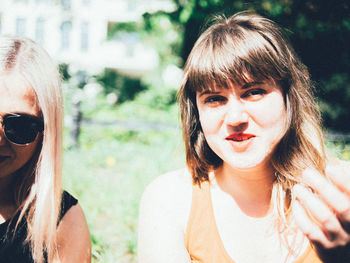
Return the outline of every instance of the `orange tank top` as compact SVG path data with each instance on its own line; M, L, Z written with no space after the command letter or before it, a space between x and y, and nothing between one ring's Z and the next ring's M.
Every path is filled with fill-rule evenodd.
M196 263L235 263L230 257L226 251L221 240L216 224L211 199L210 186L209 182L203 182L200 188L197 184L193 186L191 210L187 226L185 237L185 244L191 258L191 262ZM318 257L315 251L309 246L300 258L294 263L323 263Z

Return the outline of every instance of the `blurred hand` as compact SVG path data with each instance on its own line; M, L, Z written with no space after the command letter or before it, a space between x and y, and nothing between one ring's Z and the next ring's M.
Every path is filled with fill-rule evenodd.
M306 236L316 249L319 255L324 262L350 262L350 164L346 162L342 162L337 165L327 166L326 171L328 179L320 174L314 169L306 169L302 174L305 183L311 187L312 191L301 184L294 185L292 192L297 199L293 204L293 215L299 228Z

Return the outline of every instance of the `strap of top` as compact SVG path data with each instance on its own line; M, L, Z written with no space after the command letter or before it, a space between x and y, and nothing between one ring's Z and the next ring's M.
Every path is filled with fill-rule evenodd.
M314 248L313 250L310 244L307 249L301 257L296 261L293 263L322 263L322 262L319 258L314 250Z
M192 190L192 201L190 214L186 230L185 241L186 248L191 258L191 262L196 263L235 263L230 257L224 247L218 231L213 210L210 189L210 182L205 181L200 186L196 185L193 185ZM310 245L304 253L295 263L322 263L322 262Z
M12 221L8 220L0 225L0 262L15 263L21 262L22 263L34 263L31 252L30 248L29 243L24 242L27 236L27 223L24 217L20 222L14 236L14 228L19 216L20 211L13 217ZM78 201L72 196L68 192L64 191L62 195L61 208L59 222L67 212L72 206L76 205Z
M71 207L77 204L78 200L71 195L66 191L64 191L62 195L61 207L59 221L62 220L63 217Z
M215 263L219 262L222 263L234 263L225 250L221 241L217 228L214 216L210 192L210 184L208 181L201 183L201 186L193 185L192 192L192 199L191 210L187 226L185 238L185 242L188 253L189 252L192 262Z

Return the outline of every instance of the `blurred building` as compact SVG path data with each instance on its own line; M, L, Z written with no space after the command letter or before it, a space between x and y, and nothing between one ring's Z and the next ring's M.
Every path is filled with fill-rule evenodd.
M6 34L29 37L41 44L58 63L66 63L80 70L85 70L91 74L100 72L104 68L112 68L130 75L141 76L155 68L158 64L158 54L152 47L145 46L140 40L137 34L133 33L125 34L123 38L117 39L108 39L108 30L115 23L138 21L142 18L143 12L152 12L160 9L168 10L173 8L169 0L0 0L0 34Z

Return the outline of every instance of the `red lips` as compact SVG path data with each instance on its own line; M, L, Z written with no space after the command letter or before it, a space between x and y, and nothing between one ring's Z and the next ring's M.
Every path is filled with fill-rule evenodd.
M243 133L235 133L230 135L225 138L227 140L236 141L240 142L241 141L245 141L250 139L257 136L255 136L255 135Z

